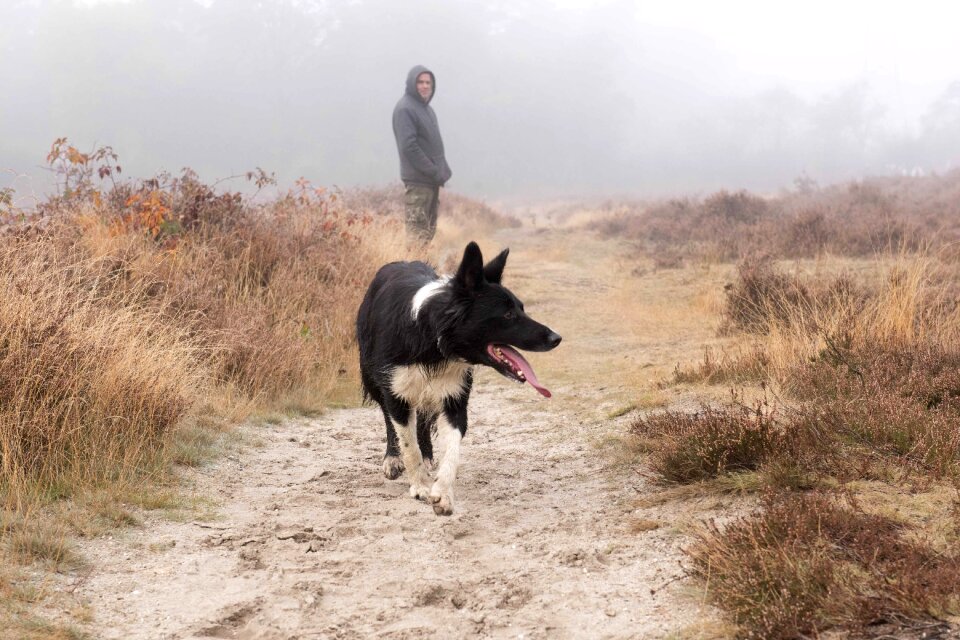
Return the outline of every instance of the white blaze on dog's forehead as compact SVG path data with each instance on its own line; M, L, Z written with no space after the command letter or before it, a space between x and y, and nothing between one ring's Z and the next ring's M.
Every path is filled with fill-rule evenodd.
M416 321L420 310L427 300L441 291L444 286L449 282L452 276L444 276L423 286L417 291L413 298L412 305L412 317Z

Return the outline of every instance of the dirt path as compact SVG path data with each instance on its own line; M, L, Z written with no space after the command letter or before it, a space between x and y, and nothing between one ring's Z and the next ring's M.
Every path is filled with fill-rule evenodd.
M620 638L663 637L689 625L703 613L678 578L682 537L669 525L677 507L660 506L643 514L665 525L640 534L631 530L638 492L650 491L634 472L612 465L596 446L621 427L605 418L630 389L617 373L651 356L627 347L634 338L617 325L617 311L607 307L615 258L571 234L523 231L514 236L505 281L524 300L529 311L565 335L556 360L546 353L532 362L556 398L545 401L528 386L518 387L489 372L481 372L471 400L470 427L463 448L455 515L437 518L428 505L409 499L405 482L385 480L380 469L384 436L378 410L367 408L336 410L314 419L291 420L278 425L244 428L263 443L193 473L198 492L215 501L218 516L210 521L182 523L146 516L145 525L112 538L87 541L81 549L94 569L69 585L75 596L94 611L93 634L106 638Z

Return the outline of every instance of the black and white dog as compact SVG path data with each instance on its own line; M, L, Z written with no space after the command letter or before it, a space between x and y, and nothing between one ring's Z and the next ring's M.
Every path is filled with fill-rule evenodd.
M381 406L386 424L387 442L383 470L387 478L396 479L405 468L410 482L410 496L431 502L436 514L449 515L453 510L453 487L458 468L460 443L467 429L467 407L475 365L487 365L513 381L529 383L548 399L551 393L540 384L529 363L517 350L548 351L560 344L560 335L526 315L522 302L500 283L509 250L505 250L485 266L478 244L470 242L455 275L441 277L424 262L394 262L381 267L372 282L359 309L357 327L363 395ZM431 431L435 429L443 452L434 482L423 461L432 459Z

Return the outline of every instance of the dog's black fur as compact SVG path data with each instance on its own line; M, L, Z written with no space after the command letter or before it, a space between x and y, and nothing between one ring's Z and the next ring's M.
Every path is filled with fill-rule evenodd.
M562 337L526 315L522 302L501 283L509 249L502 252L485 266L479 246L473 242L468 244L456 274L444 282L430 266L422 262L393 262L381 268L371 283L358 312L357 327L363 395L379 404L383 412L387 435L384 472L391 480L402 471L398 458L403 453L405 467L433 457L431 432L440 417L463 436L467 428L467 405L473 379L471 365L489 365L506 377L522 383L525 379L518 368L495 358L492 349L504 345L531 351L549 351L558 345ZM397 429L405 429L416 415L416 439L421 455L410 458L400 445L411 440L398 440ZM420 382L418 396L409 391L406 398L396 378L400 373ZM414 298L428 284L431 292L414 313ZM445 504L437 513L449 513L453 504ZM415 472L407 467L412 483L418 482ZM421 497L422 490L411 485L411 493ZM430 498L435 504L441 500L431 490Z

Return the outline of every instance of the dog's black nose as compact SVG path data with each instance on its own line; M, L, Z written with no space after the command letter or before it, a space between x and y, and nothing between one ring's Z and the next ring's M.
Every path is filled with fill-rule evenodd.
M550 349L552 349L559 345L562 339L560 335L552 331L547 338L547 342Z

